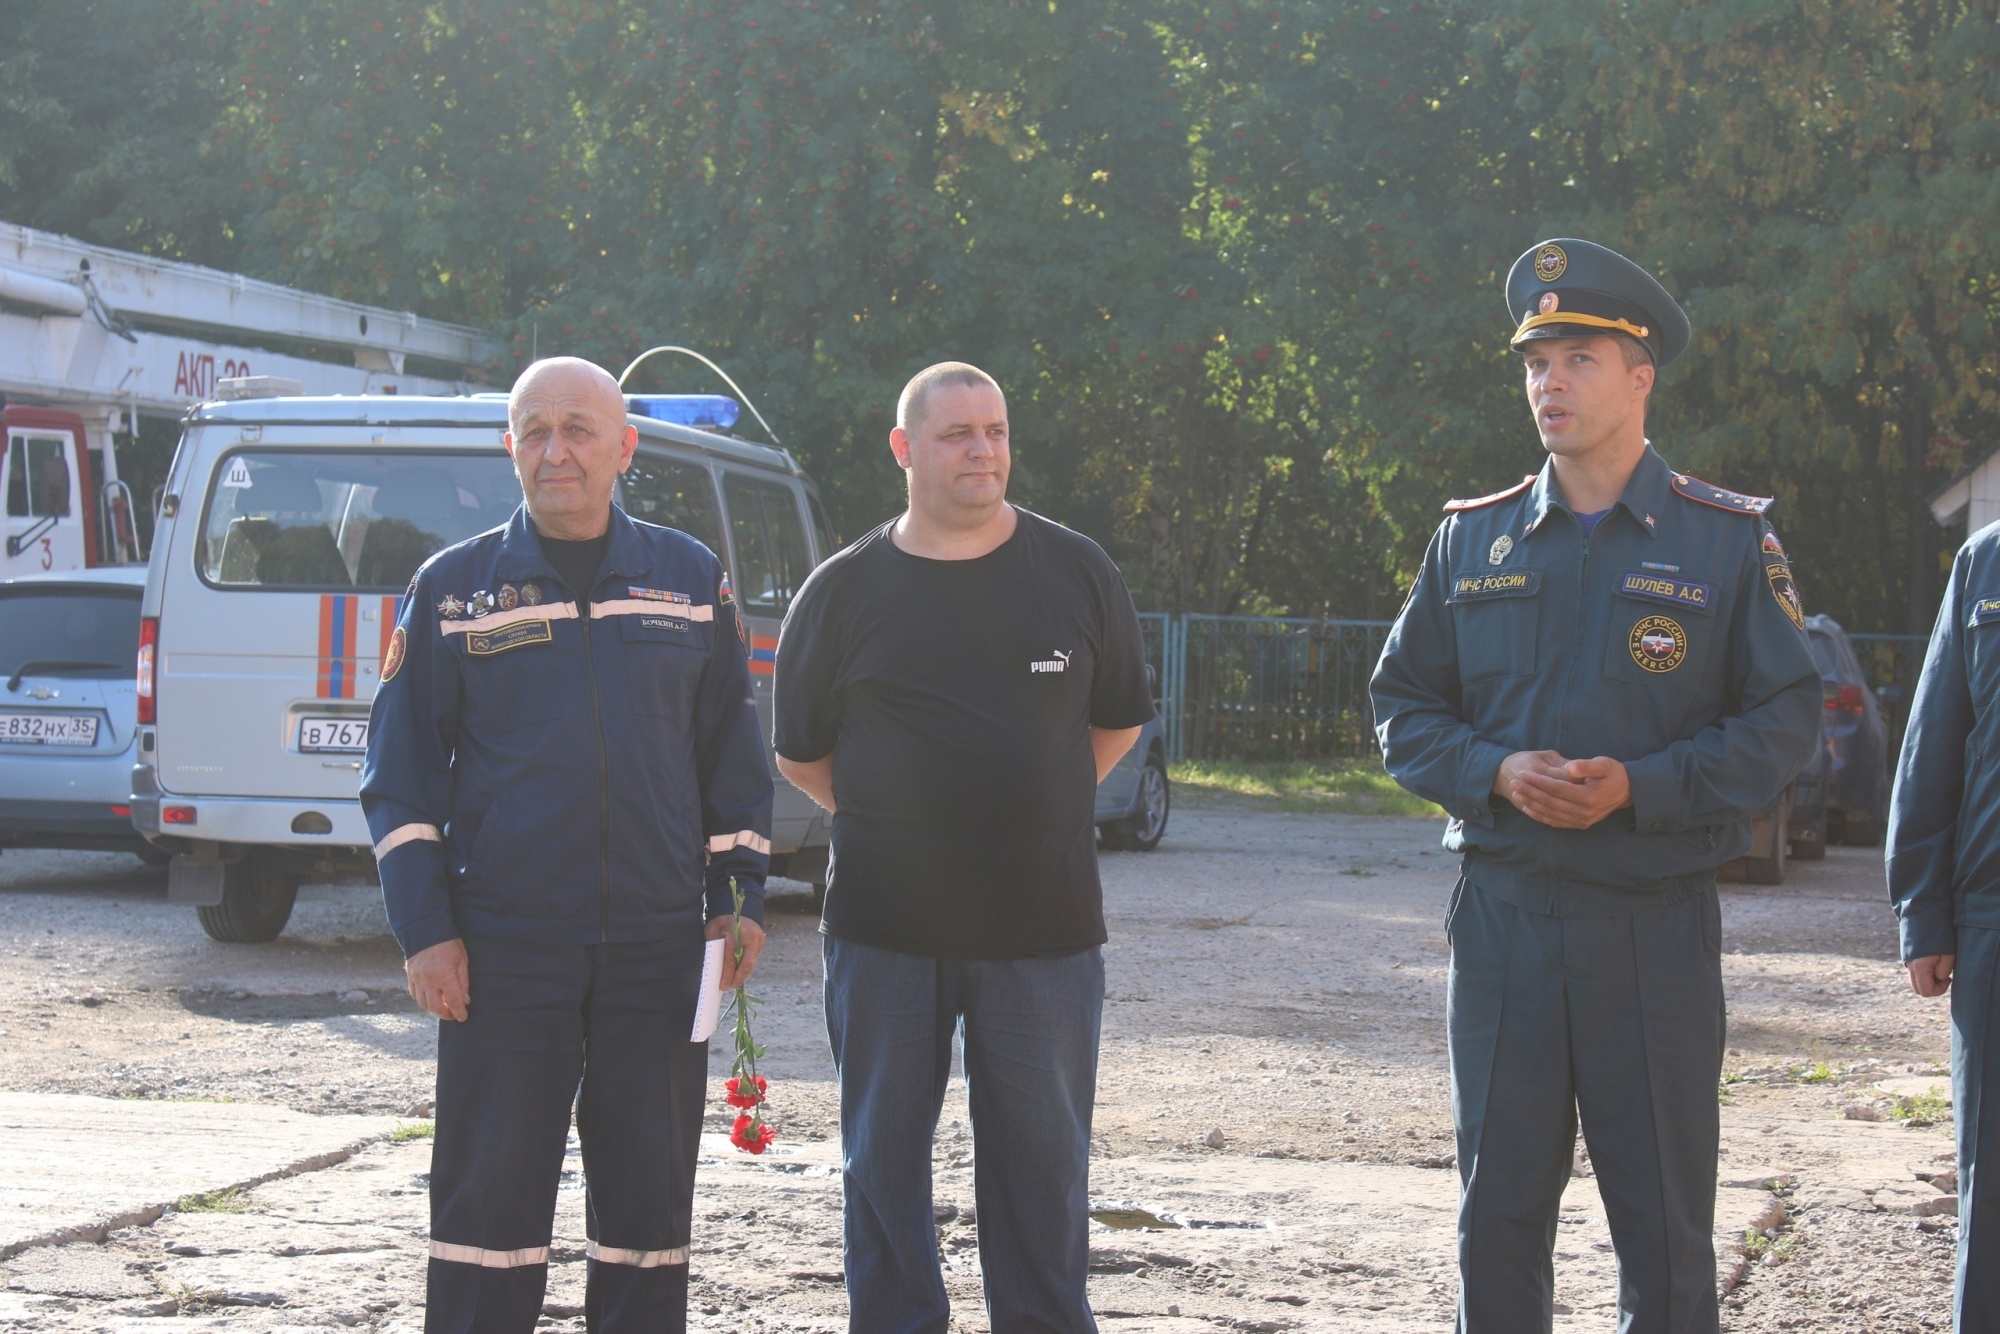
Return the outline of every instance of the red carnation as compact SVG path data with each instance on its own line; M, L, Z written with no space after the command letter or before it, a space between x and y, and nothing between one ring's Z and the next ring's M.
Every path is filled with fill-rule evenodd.
M775 1141L775 1129L765 1122L761 1107L767 1104L768 1085L766 1079L756 1073L756 1061L765 1051L755 1040L751 1030L751 1013L761 1001L740 985L734 988L732 1000L734 1057L731 1076L725 1082L727 1105L743 1110L735 1119L729 1139L734 1146L753 1155L760 1154ZM744 954L740 931L744 894L732 876L730 882L734 911L732 919L735 962L740 963Z
M746 1113L737 1117L730 1136L731 1144L753 1155L761 1154L775 1139L775 1132L772 1127Z

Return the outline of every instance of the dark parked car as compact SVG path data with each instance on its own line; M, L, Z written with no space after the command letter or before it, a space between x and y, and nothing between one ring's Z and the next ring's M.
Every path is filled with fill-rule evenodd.
M1823 860L1826 843L1826 802L1830 773L1830 756L1822 734L1822 743L1790 785L1754 817L1751 848L1739 864L1727 864L1722 878L1733 879L1737 877L1754 884L1780 884L1784 881L1788 859Z
M1822 722L1829 758L1824 839L1871 847L1882 843L1889 795L1889 736L1886 720L1859 659L1843 628L1829 616L1815 615L1806 622L1811 647L1822 678Z

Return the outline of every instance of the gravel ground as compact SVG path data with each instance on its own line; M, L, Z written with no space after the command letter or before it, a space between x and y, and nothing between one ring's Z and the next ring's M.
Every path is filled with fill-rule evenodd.
M1093 1251L1093 1301L1107 1329L1122 1331L1422 1329L1448 1324L1454 1293L1441 915L1454 875L1435 821L1224 811L1181 811L1159 851L1103 858L1112 933L1093 1189L1109 1220L1181 1223L1151 1231L1102 1226ZM1947 1329L1954 1218L1942 1212L1950 1166L1949 1111L1912 1119L1902 1099L1948 1083L1945 1009L1910 996L1895 961L1877 850L1837 848L1778 888L1724 887L1725 972L1731 1012L1720 1232L1765 1227L1750 1256L1725 1246L1725 1329ZM163 876L115 854L7 852L0 866L0 1088L116 1096L280 1103L303 1111L428 1112L433 1026L407 1002L375 892L365 885L308 886L285 936L271 946L218 946L201 934L192 910L165 906ZM0 1265L0 1323L26 1328L128 1328L164 1314L241 1330L320 1325L414 1328L421 1291L425 1141L385 1143L344 1165L250 1191L238 1212L184 1211L91 1245L29 1251ZM841 1329L834 1095L821 1018L817 937L808 896L774 897L759 1019L782 1132L779 1155L754 1163L713 1142L702 1176L695 1267L699 1328ZM955 1083L939 1138L937 1200L956 1330L981 1331L963 1088ZM1558 1229L1559 1329L1609 1329L1615 1276L1586 1162ZM567 1177L545 1325L580 1329L580 1182Z

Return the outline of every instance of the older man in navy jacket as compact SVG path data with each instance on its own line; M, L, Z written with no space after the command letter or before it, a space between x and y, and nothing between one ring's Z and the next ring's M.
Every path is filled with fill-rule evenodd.
M442 551L419 569L401 610L376 695L362 789L391 925L404 952L412 997L441 1020L426 1330L529 1332L541 1315L556 1193L573 1105L588 1185L588 1320L593 1330L684 1329L693 1181L706 1079L706 1044L690 1042L704 943L730 929L732 880L745 894L742 961L729 964L725 986L747 977L760 947L772 784L726 578L717 557L689 535L629 519L610 498L637 445L617 385L598 367L567 357L531 365L512 389L507 442L526 500L507 525Z

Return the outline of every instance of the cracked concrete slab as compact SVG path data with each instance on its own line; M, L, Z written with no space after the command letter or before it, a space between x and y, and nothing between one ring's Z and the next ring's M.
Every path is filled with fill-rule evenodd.
M32 1247L99 1239L112 1230L155 1221L170 1204L188 1196L250 1186L343 1161L363 1146L392 1134L395 1118L358 1115L315 1116L280 1107L233 1103L126 1100L64 1094L0 1092L0 1260Z

